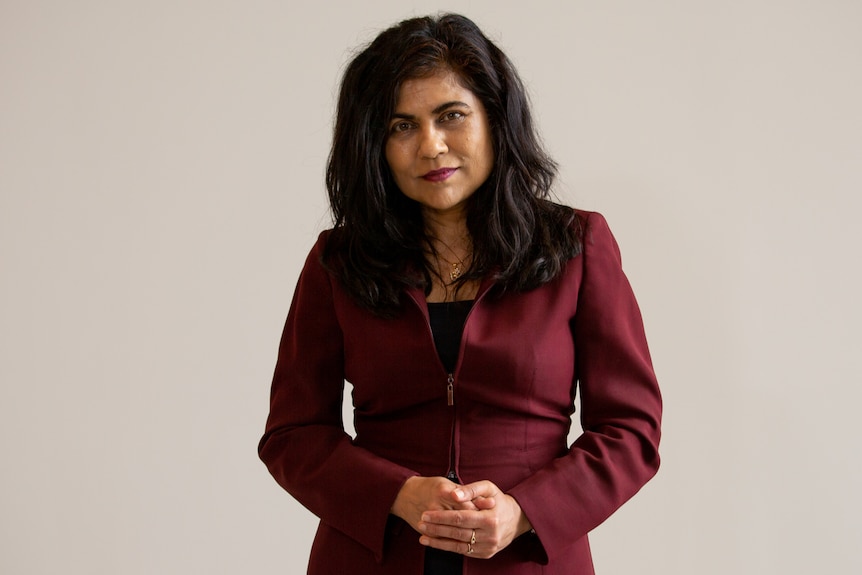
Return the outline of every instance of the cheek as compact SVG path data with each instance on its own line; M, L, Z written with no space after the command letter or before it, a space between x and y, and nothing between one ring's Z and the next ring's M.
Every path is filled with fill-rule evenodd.
M483 138L478 142L477 148L477 155L484 169L489 173L494 163L494 149L489 139Z
M391 172L397 177L397 172L404 167L404 157L403 150L401 150L397 144L387 143L385 150L385 158Z
M473 155L477 163L485 167L493 165L494 159L494 148L492 142L492 138L486 127L482 126L469 135L468 140Z
M384 157L387 164L391 170L392 162L392 147L390 143L386 143L384 150Z

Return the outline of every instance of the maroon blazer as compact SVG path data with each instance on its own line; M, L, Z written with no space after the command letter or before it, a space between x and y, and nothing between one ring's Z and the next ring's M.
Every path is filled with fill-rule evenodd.
M661 402L636 301L621 267L619 249L602 215L578 211L585 225L584 248L555 280L529 292L495 295L490 281L483 282L464 328L459 360L453 375L454 401L449 405L447 389L450 379L435 351L423 292L409 290L395 319L381 319L355 305L338 281L324 270L319 260L329 233L321 234L301 273L283 334L272 385L271 410L258 452L279 484L320 519L307 573L341 575L421 574L424 554L417 532L388 512L401 486L411 475L444 476L453 458L461 483L489 479L517 500L536 531L522 536L491 559L464 558L464 575L554 574L587 575L594 573L586 535L640 489L658 470ZM353 384L355 440L343 431L341 416L344 379ZM570 447L567 441L576 389L580 389L582 434Z

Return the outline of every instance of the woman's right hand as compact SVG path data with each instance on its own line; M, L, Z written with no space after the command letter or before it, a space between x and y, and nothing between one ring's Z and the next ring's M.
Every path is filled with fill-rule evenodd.
M494 506L494 499L485 499L461 502L456 500L452 493L460 486L444 477L429 477L415 476L408 479L401 488L391 508L391 513L404 520L415 530L419 532L418 525L423 512L431 510L472 510L487 509Z

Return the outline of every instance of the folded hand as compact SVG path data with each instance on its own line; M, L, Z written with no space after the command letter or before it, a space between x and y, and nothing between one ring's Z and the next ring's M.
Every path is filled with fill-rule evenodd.
M428 511L451 510L476 510L477 506L471 499L457 498L453 496L453 492L462 486L443 477L428 477L416 476L408 479L400 490L392 507L391 513L403 519L416 531L422 533L418 526L422 514Z
M530 530L532 526L515 499L502 491L491 481L481 481L461 486L456 485L449 495L452 505L442 505L435 509L430 508L423 512L416 528L421 534L420 543L439 549L463 554L472 557L489 558L508 546L516 537Z

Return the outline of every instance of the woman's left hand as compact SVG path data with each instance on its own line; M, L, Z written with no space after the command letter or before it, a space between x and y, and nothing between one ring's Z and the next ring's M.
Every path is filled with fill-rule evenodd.
M506 547L518 536L530 530L532 526L515 499L502 491L491 481L480 481L462 486L452 492L451 496L458 503L472 502L478 510L437 510L424 512L418 526L421 533L420 544L477 558L490 558Z

